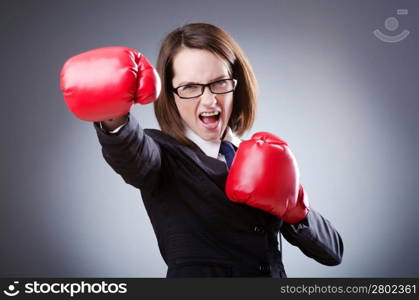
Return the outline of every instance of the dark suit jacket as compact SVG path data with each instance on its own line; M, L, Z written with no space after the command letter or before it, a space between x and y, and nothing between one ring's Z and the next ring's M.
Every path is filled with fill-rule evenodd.
M246 205L231 202L226 196L224 187L228 171L224 162L208 156L198 147L192 149L182 144L172 137L156 129L143 129L131 113L128 124L115 134L109 134L101 130L98 123L94 123L105 160L129 184L140 189L144 204L156 235L161 254L168 267L167 277L236 277L240 276L253 277L286 277L278 245L279 230L290 243L300 248L304 254L325 265L336 265L341 262L343 247L341 237L328 221L312 209L304 220L294 225L287 224L280 219L261 210Z

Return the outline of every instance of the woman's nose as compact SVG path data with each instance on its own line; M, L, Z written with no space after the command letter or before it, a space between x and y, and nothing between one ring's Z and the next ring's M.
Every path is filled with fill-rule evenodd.
M211 106L215 105L217 101L216 98L216 94L214 94L210 91L209 86L206 86L202 95L201 96L201 102L206 105Z

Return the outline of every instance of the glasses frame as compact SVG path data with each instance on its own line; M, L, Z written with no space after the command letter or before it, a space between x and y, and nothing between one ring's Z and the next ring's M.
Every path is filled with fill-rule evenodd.
M216 81L205 84L195 83L182 85L172 89L172 90L179 98L184 99L191 99L196 98L202 96L204 92L206 87L208 87L211 93L214 94L226 94L235 91L237 84L237 79L231 78L225 78ZM201 94L198 95L193 97L184 97L179 95L178 90L178 89L184 87L184 86L188 86L190 85L201 86ZM211 85L226 80L233 81L233 89L227 92L217 93L219 92L213 92L211 88Z

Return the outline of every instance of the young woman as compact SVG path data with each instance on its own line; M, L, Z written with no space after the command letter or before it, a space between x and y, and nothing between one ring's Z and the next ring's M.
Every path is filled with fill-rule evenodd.
M70 110L82 120L93 121L105 160L127 182L140 190L144 204L155 232L162 257L168 266L167 277L286 277L278 242L279 233L308 256L325 265L338 265L342 260L343 244L340 235L326 219L308 205L308 198L298 180L295 161L274 151L287 148L285 142L272 135L262 132L262 139L255 138L252 145L265 142L273 144L268 153L252 154L240 137L253 126L257 101L257 83L250 64L238 45L228 33L214 25L202 23L186 24L168 34L162 43L157 63L157 73L145 58L135 50L119 47L96 49L79 55L66 62L61 73L61 87ZM134 103L149 103L154 101L155 114L161 129L143 129L129 110ZM237 181L250 179L255 188L253 201L233 199L242 187ZM271 174L280 174L282 182L287 182L285 190L266 196L269 184L277 179ZM280 156L283 166L271 162ZM286 194L296 188L297 195ZM273 167L275 172L266 172ZM284 174L283 165L288 168ZM226 186L232 192L228 195Z

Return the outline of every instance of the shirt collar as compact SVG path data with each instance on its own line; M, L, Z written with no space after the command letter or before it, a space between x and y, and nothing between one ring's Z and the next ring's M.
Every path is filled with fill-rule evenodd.
M215 158L217 158L220 149L221 141L207 141L203 139L198 135L184 122L185 131L185 135L192 141L208 156ZM241 139L233 133L230 127L227 127L227 131L223 140L231 142L234 146L238 148L240 143L241 143Z

